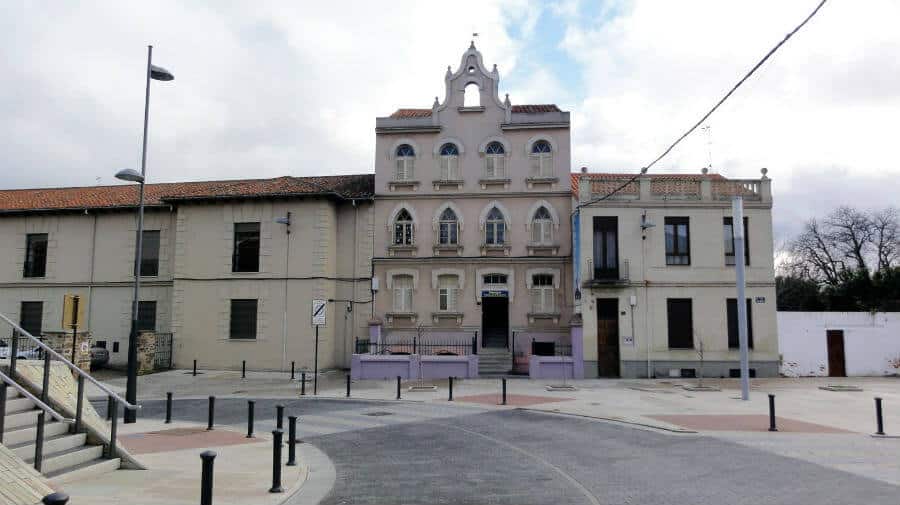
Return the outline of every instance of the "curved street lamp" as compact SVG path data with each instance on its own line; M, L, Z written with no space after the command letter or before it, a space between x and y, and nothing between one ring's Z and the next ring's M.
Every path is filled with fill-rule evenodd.
M124 169L115 174L115 178L129 182L135 182L139 184L139 199L137 213L137 225L134 265L134 280L131 322L128 345L126 399L129 403L136 404L137 374L137 343L139 295L142 253L143 218L144 212L144 189L146 173L147 132L148 128L150 85L150 80L169 81L174 80L174 75L166 69L152 64L152 52L153 46L149 44L146 74L145 106L144 117L141 169L140 173L133 169ZM136 422L136 411L126 409L124 413L124 423L132 423Z

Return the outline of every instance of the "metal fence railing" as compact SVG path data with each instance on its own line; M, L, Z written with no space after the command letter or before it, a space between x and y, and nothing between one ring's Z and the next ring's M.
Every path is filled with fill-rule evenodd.
M173 365L172 355L173 339L172 333L156 333L156 345L154 359L154 366L155 370L168 370L172 369Z
M449 339L445 340L429 338L412 337L408 339L397 339L379 343L364 339L356 339L356 354L405 355L417 354L422 355L464 355L477 354L477 341L474 336L470 341L458 339Z
M542 342L532 339L531 352L532 355L545 356L572 356L572 345L553 341L547 342Z
M35 342L31 340L20 337L16 339L15 354L17 359L30 359L39 360L44 358L44 350ZM9 359L13 351L12 335L0 337L0 359ZM35 337L42 342L46 340L42 337Z

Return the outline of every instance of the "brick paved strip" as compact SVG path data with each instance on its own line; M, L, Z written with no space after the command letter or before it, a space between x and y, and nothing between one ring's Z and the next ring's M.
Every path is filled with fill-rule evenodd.
M512 406L528 406L540 404L573 400L573 398L553 397L531 395L507 394L507 405ZM485 394L456 397L454 401L485 404L490 405L501 405L501 393L489 393Z
M213 431L208 431L204 428L176 428L176 429L130 434L119 437L121 443L127 447L133 454L145 454L181 450L258 443L265 441L259 438L247 439L244 434L222 429L217 429Z
M653 415L647 417L698 431L751 431L760 432L767 431L769 427L769 415ZM825 433L844 434L852 432L831 427L787 418L776 417L776 427L781 432L804 433Z

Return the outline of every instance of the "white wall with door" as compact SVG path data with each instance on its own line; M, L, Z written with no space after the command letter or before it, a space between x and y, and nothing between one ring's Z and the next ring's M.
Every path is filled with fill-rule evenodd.
M840 312L777 312L779 348L782 358L781 373L787 376L818 376L841 375L835 366L835 360L840 361L840 350L834 347L843 344L843 362L847 376L879 376L900 374L900 313ZM844 338L832 337L836 341L829 350L827 335L829 330L841 330Z

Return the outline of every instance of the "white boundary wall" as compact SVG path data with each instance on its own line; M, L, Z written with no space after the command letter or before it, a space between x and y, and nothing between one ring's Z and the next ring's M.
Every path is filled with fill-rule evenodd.
M782 356L781 373L787 376L828 376L828 361L826 337L826 330L843 330L846 372L848 376L879 376L900 374L900 313L838 312L777 312L779 352Z

